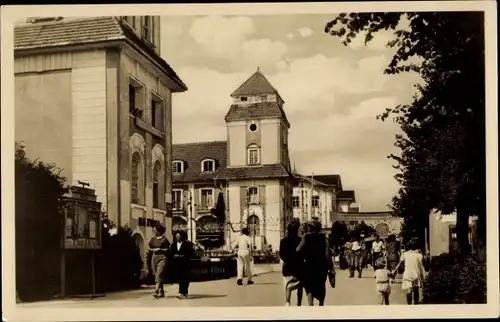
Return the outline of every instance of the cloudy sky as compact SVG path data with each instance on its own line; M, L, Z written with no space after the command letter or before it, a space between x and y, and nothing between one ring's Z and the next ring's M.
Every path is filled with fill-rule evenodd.
M397 191L398 185L394 178L393 161L386 156L399 151L392 145L399 127L391 121L381 122L375 116L387 108L411 101L417 79L415 75L384 75L383 72L394 52L384 46L392 37L391 33L380 34L366 48L361 40L344 47L337 38L324 33L324 27L333 15L266 15L262 16L176 16L162 17L162 55L177 72L190 89L174 98L173 125L174 143L226 140L224 117L231 103L230 94L259 67L285 100L285 111L291 124L289 141L291 160L302 174L341 174L344 189L354 189L362 211L384 211Z

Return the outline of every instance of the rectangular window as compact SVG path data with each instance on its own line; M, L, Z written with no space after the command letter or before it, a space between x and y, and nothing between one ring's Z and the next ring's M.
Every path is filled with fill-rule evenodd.
M240 97L240 101L248 101L248 98L246 97Z
M257 204L259 201L258 188L256 187L252 187L248 188L248 199L250 204Z
M138 81L130 77L129 80L129 113L134 116L140 118L144 120L144 86Z
M151 125L157 129L161 130L159 131L164 131L164 101L161 97L154 93L152 93L151 106Z
M293 196L292 199L292 203L294 208L299 208L300 206L300 197L298 196Z
M130 84L129 85L129 110L130 114L135 115L136 105L136 90L134 86Z
M151 125L154 127L158 126L157 125L157 103L154 99L152 100L151 101Z
M153 208L159 209L159 184L157 181L153 181Z
M172 198L173 206L173 210L181 210L183 209L182 194L182 190L180 190L174 189L172 192Z
M255 165L259 164L259 150L257 149L249 149L249 162L247 162L251 165Z
M320 200L319 196L313 196L312 199L312 207L318 208L319 206Z
M201 203L200 205L202 209L207 209L212 208L214 204L213 199L213 190L211 189L201 189Z
M152 43L151 39L152 31L152 16L145 16L144 19L144 24L142 27L142 38L147 41L151 43Z
M262 102L266 102L267 100L267 95L261 95L261 97L260 97Z

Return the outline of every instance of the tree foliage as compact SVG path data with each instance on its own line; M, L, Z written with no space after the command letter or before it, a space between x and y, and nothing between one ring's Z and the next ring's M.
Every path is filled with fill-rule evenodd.
M332 225L330 239L330 244L334 247L339 247L343 245L347 240L348 236L348 228L346 224L344 222L340 221L335 221Z
M60 175L60 170L53 165L44 163L38 160L30 160L27 156L23 145L16 143L15 158L15 226L16 274L16 287L20 300L26 301L46 299L56 296L59 292L60 271L58 270L61 247L61 235L63 231L63 222L60 215L60 211L63 205L61 198L67 190L65 186L65 178Z
M341 14L326 25L325 32L340 38L345 46L356 37L363 36L366 45L382 30L393 32L394 37L386 46L394 49L395 53L385 71L386 75L413 72L421 76L422 82L415 85L416 92L412 103L387 109L379 118L385 120L391 116L395 122L401 126L402 133L396 136L395 145L401 150L401 154L388 156L397 162L398 173L396 177L401 187L391 206L398 215L405 217L406 234L415 237L422 237L423 229L427 226L429 210L436 209L445 213L457 212L457 236L463 251L468 252L468 218L472 213L480 217L480 239L485 237L485 101L484 18L482 12L417 12L413 13L359 13ZM403 17L410 26L402 26Z

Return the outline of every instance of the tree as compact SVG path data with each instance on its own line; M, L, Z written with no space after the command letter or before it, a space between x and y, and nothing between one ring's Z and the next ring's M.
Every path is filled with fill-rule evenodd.
M38 160L31 160L27 156L23 145L16 143L15 149L15 231L16 267L16 287L20 300L25 301L46 299L56 296L59 292L60 271L58 270L61 251L61 239L64 229L61 211L63 204L61 198L67 191L65 184L65 178L60 174L60 170L54 165L44 163Z
M330 242L333 248L334 247L338 247L342 245L347 241L348 235L348 229L345 223L343 222L335 221L332 225L330 238Z
M468 252L468 220L471 213L479 216L479 238L485 239L485 141L484 24L483 12L419 12L415 13L361 13L341 14L326 25L325 31L340 38L345 46L360 34L364 34L366 45L380 30L393 31L394 38L386 45L397 50L385 71L388 75L406 72L417 72L422 78L424 84L416 85L417 92L411 104L388 109L380 118L384 120L391 116L401 127L403 134L397 136L395 145L401 149L401 156L388 156L396 161L399 172L396 177L401 186L398 194L393 200L392 208L399 215L405 217L405 228L412 230L408 234L421 235L431 209L436 209L446 213L457 211L457 238L464 254ZM409 28L403 29L399 24L403 16L409 21Z

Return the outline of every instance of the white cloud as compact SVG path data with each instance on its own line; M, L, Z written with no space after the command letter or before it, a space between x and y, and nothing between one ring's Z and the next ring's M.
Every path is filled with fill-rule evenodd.
M286 36L287 38L292 39L295 37L293 33L288 33Z
M251 18L245 17L233 17L229 18L218 16L208 16L194 20L194 21L189 31L190 36L207 51L214 55L220 56L233 55L237 54L240 47L247 37L255 32L255 27Z
M268 67L283 58L288 50L287 45L281 42L265 38L261 39L250 39L251 35L256 31L255 27L251 18L245 17L239 17L229 18L218 16L208 16L194 20L189 33L191 36L202 48L210 56L221 59L228 59L231 66L234 70L252 69L257 66Z
M355 189L363 210L383 210L397 190L397 184L392 178L394 172L391 161L385 157L391 153L397 152L393 146L394 136L399 130L396 124L389 121L381 122L375 117L389 107L394 107L398 102L386 88L396 88L392 84L397 84L399 77L407 77L403 75L394 76L382 74L386 63L383 56L366 57L353 64L347 64L339 58L328 58L322 55L316 56L290 61L278 60L278 73L266 76L281 94L286 102L284 107L291 124L290 135L290 146L292 157L300 171L322 173L340 173L347 188ZM250 76L252 72L223 73L206 68L184 67L177 71L190 89L185 93L174 95L173 116L174 143L218 140L226 140L226 132L224 118L232 101L229 94ZM350 106L341 101L342 95L369 95L364 101ZM411 84L408 84L408 97L412 94ZM261 69L265 75L267 70ZM399 92L406 89L398 88Z
M308 37L312 35L313 33L312 29L311 29L308 27L302 27L304 28L300 28L297 30L302 37Z

